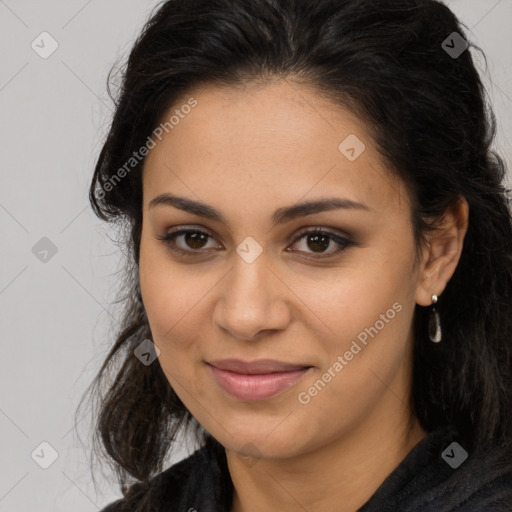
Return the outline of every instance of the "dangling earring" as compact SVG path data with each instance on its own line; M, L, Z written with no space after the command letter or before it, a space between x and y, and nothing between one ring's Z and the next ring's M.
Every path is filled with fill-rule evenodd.
M432 295L432 301L433 301L428 324L429 336L431 342L438 343L441 341L441 329L440 316L437 310L434 305L438 299L436 295Z

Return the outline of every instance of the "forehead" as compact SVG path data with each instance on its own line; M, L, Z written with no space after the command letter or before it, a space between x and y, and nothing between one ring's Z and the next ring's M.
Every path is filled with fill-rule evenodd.
M201 86L192 90L173 105L163 118L164 122L178 111L179 121L162 136L146 158L143 177L145 207L157 193L179 191L182 195L234 204L254 205L294 203L306 196L323 196L337 193L356 201L371 203L377 208L391 208L394 204L398 208L406 196L404 187L388 170L376 148L365 123L354 114L322 97L312 88L281 79L267 84L247 84L242 87ZM194 108L181 110L191 97L198 103Z

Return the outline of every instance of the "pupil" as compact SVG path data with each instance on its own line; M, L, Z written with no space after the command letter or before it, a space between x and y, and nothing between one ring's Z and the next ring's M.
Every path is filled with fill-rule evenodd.
M186 239L186 243L192 248L197 249L202 247L200 242L205 242L206 239L204 234L202 233L192 232L194 233L189 233L185 234Z
M320 248L326 249L329 244L328 239L330 238L324 235L310 235L308 238L308 242L313 242L313 244L320 244L323 246ZM313 251L317 251L313 245L313 247L309 246ZM316 245L317 249L320 245ZM316 252L321 252L323 251L318 251ZM321 240L321 242L318 241Z

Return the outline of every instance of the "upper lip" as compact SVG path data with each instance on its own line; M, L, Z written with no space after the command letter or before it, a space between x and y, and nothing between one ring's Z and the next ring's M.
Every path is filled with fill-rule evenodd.
M263 374L294 371L301 369L309 368L309 365L288 363L269 359L263 359L247 362L237 359L226 359L222 360L214 360L207 363L219 369L247 375L254 374Z

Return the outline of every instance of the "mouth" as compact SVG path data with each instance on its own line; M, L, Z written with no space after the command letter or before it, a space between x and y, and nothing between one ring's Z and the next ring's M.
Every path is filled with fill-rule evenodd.
M314 367L308 365L287 363L273 360L261 360L249 362L231 359L231 360L214 361L207 363L218 385L233 397L248 401L255 401L267 399L276 395L297 383L305 375Z

